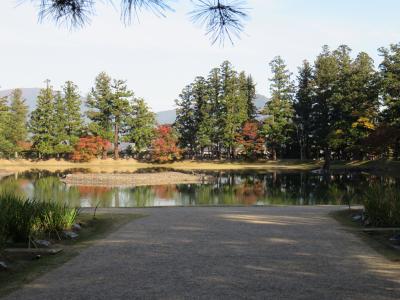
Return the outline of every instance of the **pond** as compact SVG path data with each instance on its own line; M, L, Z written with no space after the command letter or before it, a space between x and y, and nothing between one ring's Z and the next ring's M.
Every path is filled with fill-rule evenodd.
M385 186L391 184L400 185L400 177L395 177L357 172L322 174L310 172L261 172L257 171L235 172L215 172L211 174L216 178L212 183L202 184L157 185L140 187L70 186L59 180L69 172L57 173L33 171L17 174L4 178L0 183L0 193L9 191L27 197L48 201L58 200L67 202L70 206L83 207L147 207L170 206L227 206L242 205L246 206L257 205L311 205L326 204L335 205L360 203L363 193L368 186L375 183Z

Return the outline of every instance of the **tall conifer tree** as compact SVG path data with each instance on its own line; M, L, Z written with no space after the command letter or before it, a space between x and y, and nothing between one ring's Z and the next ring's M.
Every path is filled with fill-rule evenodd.
M265 106L262 113L265 117L262 129L265 135L267 144L270 148L273 160L277 160L277 153L285 144L288 140L290 131L292 130L293 108L293 103L294 85L291 79L291 74L288 70L283 59L278 56L273 59L270 63L272 74L270 89L271 93L271 97Z

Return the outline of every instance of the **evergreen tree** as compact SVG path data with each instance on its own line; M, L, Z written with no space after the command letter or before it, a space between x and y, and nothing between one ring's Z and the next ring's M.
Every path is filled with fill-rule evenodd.
M7 97L0 97L0 153L4 156L5 156L9 157L11 153L12 153L14 149L14 145L13 144L10 140L9 133L9 127L11 118L10 111L7 101Z
M226 61L221 64L222 94L222 112L220 120L221 124L223 124L223 142L229 158L234 158L235 150L237 143L235 138L237 133L241 128L243 123L248 119L247 114L247 99L246 95L240 92L239 79L230 62Z
M193 89L193 93L195 101L196 130L196 142L199 148L201 156L203 156L205 148L211 148L213 136L214 128L217 122L217 120L213 118L213 104L211 100L212 96L210 93L210 84L205 78L201 77L197 77L194 84Z
M156 123L155 118L155 114L151 112L145 101L141 98L137 99L135 98L132 104L130 109L131 113L127 118L125 132L126 130L125 140L129 142L134 143L134 147L135 153L139 155L144 151L148 149L154 137L155 133L155 127Z
M77 142L82 132L83 128L83 120L81 112L81 106L82 104L81 97L79 94L78 87L71 81L67 81L62 88L63 92L63 98L65 110L66 117L65 124L66 128L66 133L68 137L69 144L72 146Z
M193 154L195 150L196 144L196 127L197 117L195 114L195 102L193 92L193 83L185 87L182 91L178 98L175 102L177 107L176 112L176 120L174 125L179 135L179 144L181 149L185 149L186 152Z
M255 119L255 118L257 114L257 110L254 102L256 97L256 93L255 84L253 79L251 75L248 75L246 81L246 88L247 108L247 113L248 119Z
M89 125L89 130L94 134L109 140L113 139L114 149L114 159L119 159L119 140L122 128L130 109L129 99L133 96L133 93L127 89L126 82L122 80L112 80L106 73L102 72L96 77L95 86L89 95L86 103L89 108L88 115L92 122Z
M57 122L54 117L54 93L52 88L48 83L46 88L40 90L40 92L37 98L37 102L36 109L32 112L30 122L30 130L33 135L32 137L33 145L33 149L37 151L39 158L52 155L54 151L55 140L54 133L55 132L54 127Z
M66 108L63 97L60 92L56 92L54 99L54 119L53 132L50 133L53 135L54 143L54 154L56 154L58 158L64 155L73 151L73 146L71 145L67 131L67 118Z
M113 128L114 148L114 159L119 159L119 137L127 117L130 112L130 100L133 96L132 92L128 90L127 86L125 81L121 80L114 80L112 87L112 97L108 103L109 107L108 109L111 114L111 120Z
M382 114L383 121L390 126L398 130L400 129L400 53L400 43L398 44L393 44L388 48L379 48L380 54L383 58L383 62L379 65L382 81L382 96L385 108ZM400 136L396 136L393 148L394 152L393 155L395 159L400 159Z
M313 111L314 91L313 69L309 62L305 60L299 69L299 73L297 78L298 84L294 104L295 116L294 118L297 136L300 148L300 159L310 159L311 155L312 137L312 133L313 129L316 125L312 116Z
M22 92L19 88L12 91L10 99L10 123L8 129L8 133L10 142L14 148L14 154L17 159L19 153L22 149L20 144L27 140L28 134L27 124L28 108L25 101L22 97Z
M367 150L364 144L365 139L374 131L377 125L379 110L379 78L374 66L372 58L367 54L362 51L352 63L352 69L350 81L351 83L351 88L349 100L351 101L348 107L347 113L349 121L346 132L347 140L347 152L351 153L351 159L364 159Z
M271 93L271 97L264 107L262 114L266 116L262 129L265 135L267 145L270 147L273 161L277 159L277 153L285 144L288 140L289 134L292 129L293 109L293 102L294 86L291 78L291 74L288 70L283 59L278 56L273 59L270 63L270 65L273 76L270 80L271 82L270 89Z
M220 158L222 153L221 154L222 147L221 138L223 130L223 123L220 121L223 117L222 94L221 72L220 68L215 68L210 71L207 80L208 84L210 107L210 118L212 122L210 141L211 139L212 148L213 148L212 152L218 155ZM205 133L209 130L204 130ZM203 138L207 139L203 135Z
M111 112L111 107L109 107L109 103L113 97L111 87L111 79L104 71L96 77L95 81L95 85L92 89L87 98L86 103L87 108L88 106L87 116L91 121L89 124L88 128L91 134L98 136L100 136L105 139L111 140L113 135L112 129Z
M334 132L336 116L335 107L336 99L335 95L339 71L339 67L336 59L332 54L328 47L324 46L321 54L317 58L315 64L315 68L316 100L315 102L313 116L317 125L314 129L314 135L318 146L323 150L325 162L324 167L325 169L329 169L331 156L331 140L333 135L338 133Z

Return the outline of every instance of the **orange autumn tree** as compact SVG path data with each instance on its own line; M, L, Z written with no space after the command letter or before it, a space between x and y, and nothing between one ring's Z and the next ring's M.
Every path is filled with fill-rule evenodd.
M242 150L245 157L249 159L254 159L258 158L262 156L264 152L265 143L265 139L260 135L260 124L256 121L247 121L243 126L241 131L236 135L236 142Z
M106 152L111 148L111 144L108 140L104 139L99 136L86 136L88 137L83 137L79 139L78 143L76 145L71 160L79 162L86 162L98 157L102 156L103 158L106 156Z
M160 125L156 130L156 138L152 142L152 160L159 162L167 162L176 160L181 158L182 150L178 146L178 139L173 129L170 125Z

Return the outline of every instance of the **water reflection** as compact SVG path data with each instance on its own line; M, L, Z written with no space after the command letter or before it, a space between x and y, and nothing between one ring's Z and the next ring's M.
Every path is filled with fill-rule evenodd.
M52 201L56 200L66 202L73 206L92 207L139 207L172 206L230 205L300 205L360 203L362 192L371 184L378 183L384 186L391 184L400 185L400 179L395 177L374 175L357 172L342 174L335 174L321 175L308 172L280 173L239 172L223 173L214 173L216 180L210 184L157 185L153 186L130 188L119 188L92 186L68 186L59 179L66 174L42 172L37 171L19 174L5 178L0 183L0 192L12 192L25 197L32 197L46 201Z

